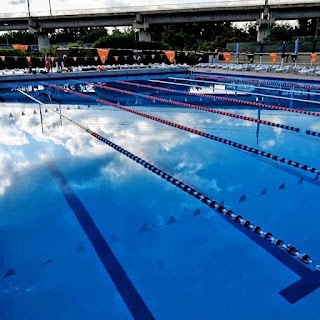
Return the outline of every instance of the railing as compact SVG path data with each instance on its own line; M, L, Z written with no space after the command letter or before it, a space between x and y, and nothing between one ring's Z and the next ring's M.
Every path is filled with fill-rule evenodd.
M105 14L139 12L174 10L210 8L229 7L258 6L264 6L266 0L250 0L246 1L232 0L221 0L223 1L211 2L204 2L200 3L190 2L175 4L147 5L149 6L126 6L102 8L80 9L55 10L53 7L50 13L49 7L47 11L35 11L31 6L30 11L32 17L60 16L91 14ZM319 4L319 1L311 0L288 0L284 2L279 2L279 0L269 0L269 5L302 4ZM0 19L21 18L28 18L28 12L5 12L0 14Z

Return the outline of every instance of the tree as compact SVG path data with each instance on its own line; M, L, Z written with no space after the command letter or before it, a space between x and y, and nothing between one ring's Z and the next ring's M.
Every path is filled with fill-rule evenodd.
M286 41L290 40L296 35L294 30L293 27L286 23L287 24L276 24L273 26L272 27L270 31L270 40L273 41Z
M37 42L34 35L32 34L28 31L18 31L14 32L8 32L0 36L0 42L6 44L8 38L8 42L11 46L11 44L24 44L31 45L36 43Z

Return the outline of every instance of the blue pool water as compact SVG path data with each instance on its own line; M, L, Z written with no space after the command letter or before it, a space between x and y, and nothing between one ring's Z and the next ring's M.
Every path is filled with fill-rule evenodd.
M317 275L314 266L320 263L320 254L318 248L320 219L318 214L320 182L317 174L257 155L102 104L98 98L252 147L319 169L319 137L305 134L309 130L320 133L320 117L279 110L260 109L260 119L299 128L300 133L223 115L170 104L173 100L220 110L257 119L259 111L253 106L208 98L117 83L122 80L176 90L190 90L189 86L177 86L170 77L186 78L175 82L190 84L189 74L158 76L96 80L101 84L133 92L133 94L99 88L89 99L78 96L63 99L73 94L46 86L50 84L65 85L62 81L43 82L45 95L37 95L23 83L11 84L45 103L41 108L43 118L41 127L39 106L12 88L4 93L0 113L0 319L152 319L178 320L197 319L319 319L319 302L318 278L309 277L307 272L298 270L309 267L277 247L269 250L260 245L269 241L251 238L245 228L230 222L208 206L101 142L54 111L60 105L62 114L145 160L244 217L312 257L314 262L310 270ZM291 290L289 296L303 296L291 303L281 292L302 278L306 280L306 284ZM317 105L294 101L293 107L318 112ZM265 97L263 102L286 107L291 105L280 99ZM261 101L251 94L236 95L239 100ZM317 101L317 89L302 89L310 91L304 97ZM151 95L172 101L164 102L141 95ZM79 81L70 81L73 89L78 92ZM288 258L287 264L277 256L279 252ZM169 84L149 80L173 82ZM211 87L210 82L200 86Z

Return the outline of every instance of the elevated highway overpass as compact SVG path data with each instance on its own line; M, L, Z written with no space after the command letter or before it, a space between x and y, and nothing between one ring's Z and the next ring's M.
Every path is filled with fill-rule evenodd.
M285 4L276 4L268 5L268 1L260 5L241 5L240 1L230 0L228 4L223 6L216 3L188 4L188 6L178 5L170 5L139 7L129 7L102 9L95 9L83 11L79 10L75 11L52 11L50 16L48 12L4 14L0 14L0 31L13 30L29 30L37 34L38 37L39 47L49 46L48 33L56 29L72 27L106 27L129 26L139 30L139 41L151 41L151 37L148 30L151 25L163 25L179 23L214 22L230 22L255 21L259 26L257 41L261 41L268 36L269 26L278 20L293 20L301 18L320 18L320 2L308 2L299 0L295 3Z

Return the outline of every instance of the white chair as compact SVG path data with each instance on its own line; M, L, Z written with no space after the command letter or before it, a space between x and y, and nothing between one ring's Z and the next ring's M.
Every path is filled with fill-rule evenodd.
M299 75L311 75L315 73L315 69L312 67L305 67L300 70L298 72Z

